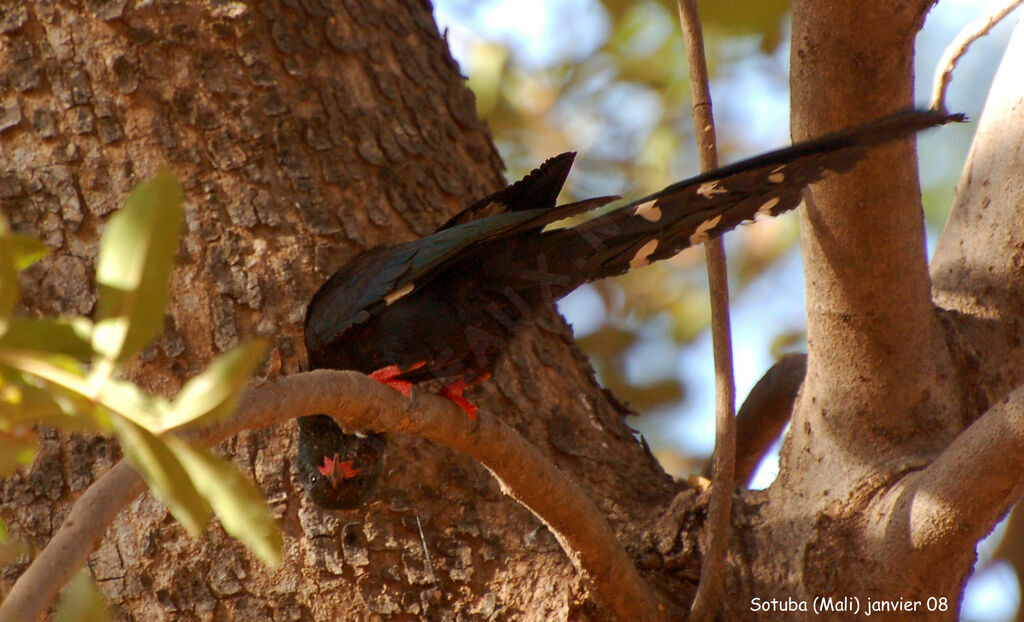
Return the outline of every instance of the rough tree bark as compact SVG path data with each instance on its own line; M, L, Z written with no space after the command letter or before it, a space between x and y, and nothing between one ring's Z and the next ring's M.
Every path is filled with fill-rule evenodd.
M0 202L16 229L44 238L56 252L26 275L26 311L88 313L96 301L89 285L98 231L131 186L167 162L187 186L188 214L166 331L130 373L147 388L167 394L242 335L270 335L276 344L262 377L298 372L303 366L300 327L305 300L330 271L359 248L426 233L467 201L500 185L499 160L425 4L313 0L270 2L115 2L4 4L0 14L0 65L3 69ZM810 351L807 380L797 403L777 482L766 492L741 492L736 499L724 618L749 619L751 598L809 601L817 596L899 599L948 598L948 611L917 616L953 620L976 543L1019 496L1024 453L1020 355L1020 197L1021 91L1008 75L1006 89L989 112L928 276L913 152L907 144L880 149L853 173L821 183L802 219L807 265ZM286 533L285 565L267 570L218 529L193 541L147 493L128 506L89 565L121 619L605 619L555 539L534 516L506 496L482 466L434 443L394 434L387 470L373 504L350 512L325 512L307 504L291 463L294 428L239 435L221 447L265 489ZM679 606L688 606L699 569L705 497L668 478L622 422L622 413L595 383L563 322L551 311L515 345L481 396L481 406L508 421L593 498L653 585ZM914 36L931 2L799 1L793 6L793 128L798 139L909 105ZM44 447L32 468L1 483L0 514L14 533L41 547L58 526L73 499L117 457L116 445L94 437L66 437L43 429ZM5 567L0 588L6 591L26 565ZM772 618L805 619L802 612L776 612Z
M276 346L263 376L302 370L301 322L308 297L335 267L360 248L427 233L474 197L500 187L500 160L474 109L473 99L434 24L428 4L381 2L189 3L5 3L2 14L4 84L2 149L8 156L2 181L3 211L17 230L43 238L56 252L26 275L25 307L33 313L90 313L96 299L89 285L99 230L130 188L166 162L187 187L187 227L176 267L166 331L131 374L152 391L170 394L215 355L249 334L270 335ZM117 521L89 566L122 619L436 619L487 617L543 620L595 615L575 570L545 526L500 490L486 468L430 442L396 435L376 501L363 510L331 513L308 505L292 465L294 428L244 434L221 447L265 489L287 535L284 567L269 571L216 528L204 539L192 541L149 494L140 497ZM597 386L560 318L552 312L516 345L480 404L514 425L593 497L627 544L638 551L645 526L671 499L672 485ZM119 456L115 445L99 438L63 437L44 430L44 447L32 469L3 482L2 517L16 534L41 547L60 524L72 500ZM5 568L3 592L26 565Z

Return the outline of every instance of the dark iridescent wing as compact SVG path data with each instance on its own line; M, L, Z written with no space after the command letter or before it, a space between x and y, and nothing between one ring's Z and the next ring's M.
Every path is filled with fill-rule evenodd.
M425 238L411 241L391 247L372 249L345 265L328 280L314 296L307 310L306 326L307 344L311 341L324 347L342 336L348 328L367 319L378 309L394 303L430 281L433 277L462 257L472 247L527 230L540 229L550 223L590 210L614 200L619 197L600 197L553 208L500 213L441 230Z
M559 195L572 166L576 152L566 152L548 159L530 173L517 182L479 200L451 218L438 228L438 231L504 212L537 209L551 209L555 206Z

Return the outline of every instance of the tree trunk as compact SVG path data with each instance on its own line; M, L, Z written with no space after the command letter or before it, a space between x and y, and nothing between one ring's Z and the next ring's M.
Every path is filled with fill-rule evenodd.
M368 246L424 235L469 201L501 186L500 160L426 3L314 2L271 3L156 3L90 2L82 6L10 3L2 12L4 85L2 144L11 168L2 177L3 210L16 230L43 238L55 252L25 275L25 307L32 313L90 313L95 303L92 279L98 233L132 186L167 164L186 187L187 224L175 269L166 330L130 372L147 389L169 396L219 352L250 335L268 335L276 345L262 376L296 373L304 368L301 326L305 305L315 288L347 257ZM330 513L308 503L292 463L295 429L292 425L243 435L220 447L264 489L286 534L285 564L268 570L215 526L205 538L191 540L147 492L123 512L88 565L120 619L159 620L221 619L578 619L596 615L577 572L544 525L501 490L485 468L449 450L419 439L392 435L387 470L370 505L358 510ZM571 332L553 311L516 344L481 399L481 407L500 413L594 497L628 547L639 549L648 523L672 498L673 486L595 383L587 364L571 347ZM59 526L72 501L120 455L116 444L103 439L43 432L44 447L31 469L2 483L2 516L14 534L41 548ZM0 590L7 592L25 563L6 568Z
M30 313L90 313L96 301L91 282L99 231L132 186L167 164L186 187L187 225L174 274L165 332L129 371L147 389L167 396L242 336L267 335L275 345L260 378L300 372L305 366L300 328L307 299L335 268L360 249L426 234L456 210L501 185L499 158L425 3L341 0L177 3L92 0L74 5L6 2L0 12L2 84L0 206L16 230L43 238L55 251L25 274L24 310ZM929 275L913 152L907 143L878 149L855 171L819 184L801 217L808 285L809 372L791 421L778 479L768 491L737 494L723 619L808 619L815 597L856 597L862 615L868 599L919 602L891 617L954 620L977 543L1022 492L1017 475L1024 466L1024 399L1021 382L1019 195L1020 161L999 159L1022 144L1019 80L1008 77L990 111ZM264 619L287 620L438 619L604 620L608 618L546 524L508 496L485 468L445 447L393 433L385 474L368 506L334 513L308 503L293 465L295 426L242 434L220 447L264 489L286 535L284 565L266 568L218 528L193 540L147 492L116 520L88 565L120 620ZM624 411L597 386L565 323L550 309L515 344L477 396L482 408L499 414L592 497L651 584L683 612L692 597L701 560L706 494L671 481L623 421ZM913 39L931 1L880 3L799 0L793 8L793 135L801 139L910 105ZM0 484L0 515L15 535L43 547L82 491L120 456L113 441L40 430L44 445L34 465ZM0 590L7 592L27 562L3 568ZM993 190L987 180L1014 180ZM841 610L822 619L856 617Z

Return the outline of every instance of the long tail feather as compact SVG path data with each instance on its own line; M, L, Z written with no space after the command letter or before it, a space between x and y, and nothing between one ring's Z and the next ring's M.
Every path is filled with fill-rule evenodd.
M909 136L928 128L965 119L962 114L909 110L730 165L675 184L573 228L550 232L544 235L558 236L557 242L550 246L557 249L561 259L570 263L580 280L594 280L623 273L630 269L673 256L683 249L719 235L760 214L777 215L795 208L801 203L804 188L823 177L826 171L842 172L851 169L870 147Z

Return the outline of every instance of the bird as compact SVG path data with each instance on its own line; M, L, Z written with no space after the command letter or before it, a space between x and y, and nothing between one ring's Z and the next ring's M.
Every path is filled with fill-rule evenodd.
M383 434L346 434L331 417L321 414L298 418L300 443L297 458L297 466L304 488L312 501L322 507L339 510L353 509L362 506L373 491L383 469L386 445Z
M307 308L304 335L310 367L360 371L410 397L413 384L442 379L441 393L475 419L478 407L462 395L468 387L487 380L509 341L544 308L585 283L617 275L671 257L686 248L722 234L761 215L776 216L801 204L805 188L829 172L845 172L854 166L870 147L911 135L928 128L966 119L963 115L934 110L907 110L699 174L573 226L560 223L616 200L618 196L602 196L557 206L557 200L576 156L573 151L552 157L518 182L472 203L426 237L362 252L341 266L314 294ZM300 448L322 473L334 454L309 450L312 438L304 441L300 418Z

